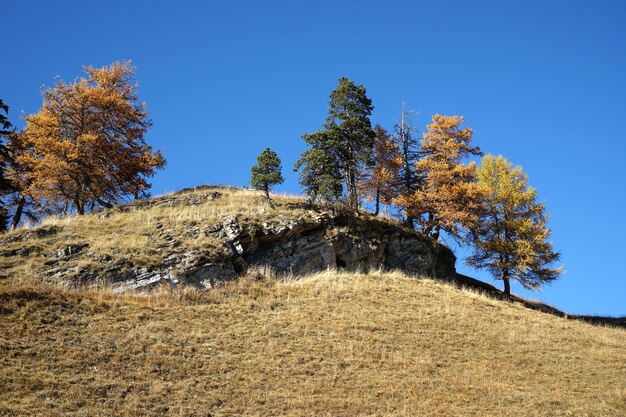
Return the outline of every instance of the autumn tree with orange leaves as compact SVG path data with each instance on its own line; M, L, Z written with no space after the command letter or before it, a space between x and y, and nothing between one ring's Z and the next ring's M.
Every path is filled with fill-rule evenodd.
M55 86L43 91L43 105L39 112L27 117L24 131L25 149L30 150L19 156L19 163L28 168L27 189L25 193L39 199L63 202L70 205L77 214L83 214L97 207L109 207L127 197L139 197L149 189L148 178L165 165L164 157L145 143L144 137L151 123L144 103L138 101L137 84L133 82L135 67L129 61L115 63L108 67L96 68L90 66L85 68L86 77L69 84L58 79Z
M419 189L413 192L400 194L395 203L402 208L407 215L415 218L422 233L437 240L442 230L457 240L462 239L463 232L474 225L478 219L481 207L482 192L476 180L476 167L474 161L467 164L461 162L471 155L481 155L479 148L470 145L473 133L470 128L461 128L463 116L442 116L438 114L432 117L432 123L428 125L421 142L420 151L422 157L416 164L416 171L422 179Z
M386 130L379 125L375 125L374 130L373 165L361 184L362 195L367 199L375 202L375 210L374 215L379 215L380 203L386 204L390 204L394 196L394 184L396 184L401 162L398 146Z

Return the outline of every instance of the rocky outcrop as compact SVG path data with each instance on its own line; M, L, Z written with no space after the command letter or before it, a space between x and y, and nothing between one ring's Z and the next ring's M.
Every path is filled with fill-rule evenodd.
M259 224L242 222L233 216L227 216L219 223L208 228L205 232L220 240L224 247L223 255L207 259L202 253L190 251L184 252L173 251L169 254L163 267L155 270L141 269L132 269L123 275L121 268L109 269L108 275L113 277L112 282L118 290L145 288L165 282L174 285L181 283L202 287L212 287L222 282L236 278L254 265L268 266L279 274L303 275L330 269L343 269L351 271L366 271L373 268L400 269L409 274L453 280L455 275L455 257L449 249L414 232L407 230L396 224L372 218L357 218L334 215L328 211L311 218L280 219Z
M23 273L27 267L35 276L66 286L104 284L113 286L114 291L141 290L163 285L174 287L181 285L209 288L242 275L250 268L261 265L270 268L279 274L289 274L296 277L329 269L364 271L372 269L400 270L415 276L436 278L486 293L492 297L520 303L526 307L562 317L613 326L626 327L626 317L610 317L571 315L544 304L506 295L490 284L456 273L454 255L448 248L394 222L362 213L358 216L343 214L332 206L314 206L293 200L280 203L280 210L270 211L263 205L252 204L247 210L239 210L239 215L200 216L180 227L164 217L141 231L148 237L147 252L157 255L149 262L132 252L127 254L122 240L118 249L104 251L78 228L68 233L62 224L52 224L0 235L0 280L9 279L16 268ZM134 211L163 210L184 210L189 207L209 206L241 190L220 186L203 186L115 207L93 215L101 225L102 234L107 233L107 223L114 214L132 215ZM187 240L200 240L202 244L186 245ZM25 266L25 259L32 260Z
M258 229L262 235L250 240L240 234L239 244L244 248L241 255L247 265L266 264L281 272L303 275L331 268L343 269L353 271L365 271L375 268L399 269L411 274L441 278L452 277L455 273L454 265L455 257L449 249L415 233L404 229L397 225L371 218L354 218L338 216L321 218L318 222L311 223L297 220L273 225L263 225Z
M337 213L334 209L295 211L301 215L291 217L284 212L281 216L260 222L229 215L214 224L197 224L174 234L160 223L156 225L151 247L157 252L160 259L155 265L147 266L127 258L114 258L108 255L101 255L91 249L88 241L74 242L45 255L39 275L49 280L69 286L95 283L104 281L118 291L133 289L145 289L164 284L174 286L182 284L203 287L212 287L222 282L234 279L256 265L268 266L277 273L298 276L330 269L365 271L376 268L401 270L413 275L453 280L455 276L455 257L448 248L396 223L367 215L356 216ZM41 251L36 242L40 237L53 238L57 230L53 227L43 227L12 237L12 247L0 255L18 257ZM211 250L183 249L182 240L202 233L217 244ZM174 197L164 197L145 203L152 205L171 205ZM138 209L122 207L112 209L116 212ZM98 218L107 218L109 212L103 212ZM206 201L207 196L201 196L198 201ZM218 198L220 193L216 193L209 198Z

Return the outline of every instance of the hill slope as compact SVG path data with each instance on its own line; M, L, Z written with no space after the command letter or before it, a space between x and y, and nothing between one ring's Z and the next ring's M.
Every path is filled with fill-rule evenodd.
M177 415L184 416L257 415L307 415L534 416L626 416L626 331L562 319L434 281L410 279L398 273L342 274L329 272L296 281L284 282L253 276L207 292L193 291L142 295L114 294L107 291L71 292L52 287L11 285L0 280L0 352L0 415L93 415L106 416Z
M456 274L451 250L393 222L361 213L358 217L332 206L310 206L296 197L277 197L277 208L270 210L257 192L224 187L200 187L84 216L45 221L41 226L0 235L0 415L346 415L501 416L626 416L626 329L598 327L553 316L565 314L548 306L514 297L507 302L497 300L501 293L490 285ZM624 326L626 318L573 317ZM399 272L353 273L378 267L403 270L412 277ZM457 288L441 280L476 288L494 298ZM414 277L437 277L439 282ZM133 289L156 290L137 294ZM280 279L268 277L278 271Z
M332 205L308 205L302 197L274 196L276 208L270 209L261 193L251 190L220 186L201 186L147 200L143 200L84 216L46 219L42 225L0 235L0 277L15 283L47 281L67 287L102 286L112 287L114 291L145 290L163 285L209 288L237 278L249 268L261 265L283 275L301 276L330 269L361 272L373 269L400 270L410 275L435 278L483 291L496 298L505 298L500 290L491 285L457 273L455 269L456 258L449 248L414 231L395 221L362 212L357 216ZM611 317L571 315L544 304L529 301L513 296L514 300L534 309L564 317L626 328L626 317Z
M112 285L116 290L145 289L163 284L174 286L181 284L207 288L235 278L254 265L268 265L282 274L303 275L332 268L366 271L373 268L401 269L413 275L430 276L449 280L456 277L454 256L448 248L391 220L379 218L364 212L357 216L334 205L309 205L303 198L275 196L276 208L270 209L260 192L228 187L203 186L118 207L86 216L70 217L44 222L43 226L0 235L0 275L24 279L43 279L68 286L102 284Z

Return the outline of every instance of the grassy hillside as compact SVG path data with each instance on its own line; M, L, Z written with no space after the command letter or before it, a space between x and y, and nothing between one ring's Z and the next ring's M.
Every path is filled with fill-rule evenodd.
M9 276L14 280L29 280L41 278L36 273L44 268L44 263L58 251L73 245L89 244L89 250L59 265L77 275L85 269L97 273L103 269L103 262L114 260L125 263L129 266L159 267L164 260L160 249L175 242L179 251L202 251L206 256L217 255L223 250L223 244L204 231L222 220L226 216L236 216L243 222L261 222L279 219L312 216L315 211L303 209L303 198L276 196L276 208L271 211L259 192L245 189L206 186L157 197L153 199L120 206L108 211L84 216L69 216L61 218L47 218L37 229L26 228L0 236L0 277Z
M104 290L71 292L48 286L19 284L6 278L0 281L0 415L144 416L310 415L529 416L626 416L626 331L562 319L429 280L418 280L395 273L365 275L328 273L288 283L252 276L205 293L195 291L141 295L116 295Z

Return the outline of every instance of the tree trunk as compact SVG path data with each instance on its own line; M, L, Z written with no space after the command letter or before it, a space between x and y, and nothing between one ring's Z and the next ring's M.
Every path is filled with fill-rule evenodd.
M502 278L504 282L504 293L507 297L510 296L510 284L509 273L506 269L504 272L503 270L503 276Z
M415 227L415 221L413 216L411 216L407 215L406 218L405 222L407 226L408 226L412 229L416 228Z
M24 206L26 202L26 196L21 196L17 207L11 223L11 230L15 230L20 222L23 211Z
M78 182L77 183L77 188L74 192L73 198L73 202L75 209L77 215L84 215L84 204L81 204L81 198L82 194L80 190L78 189L79 185L82 190L82 184Z
M75 199L74 203L77 215L85 215L84 206L78 199Z
M380 202L380 187L377 187L376 191L375 208L374 216L378 216L379 212Z
M7 222L8 218L6 208L3 204L1 207L0 205L0 232L7 230Z
M265 197L269 205L273 210L275 207L269 193L269 186L265 186L264 189Z
M348 181L349 203L350 207L356 211L358 208L358 195L356 185L356 177L354 171L350 170L348 174Z

